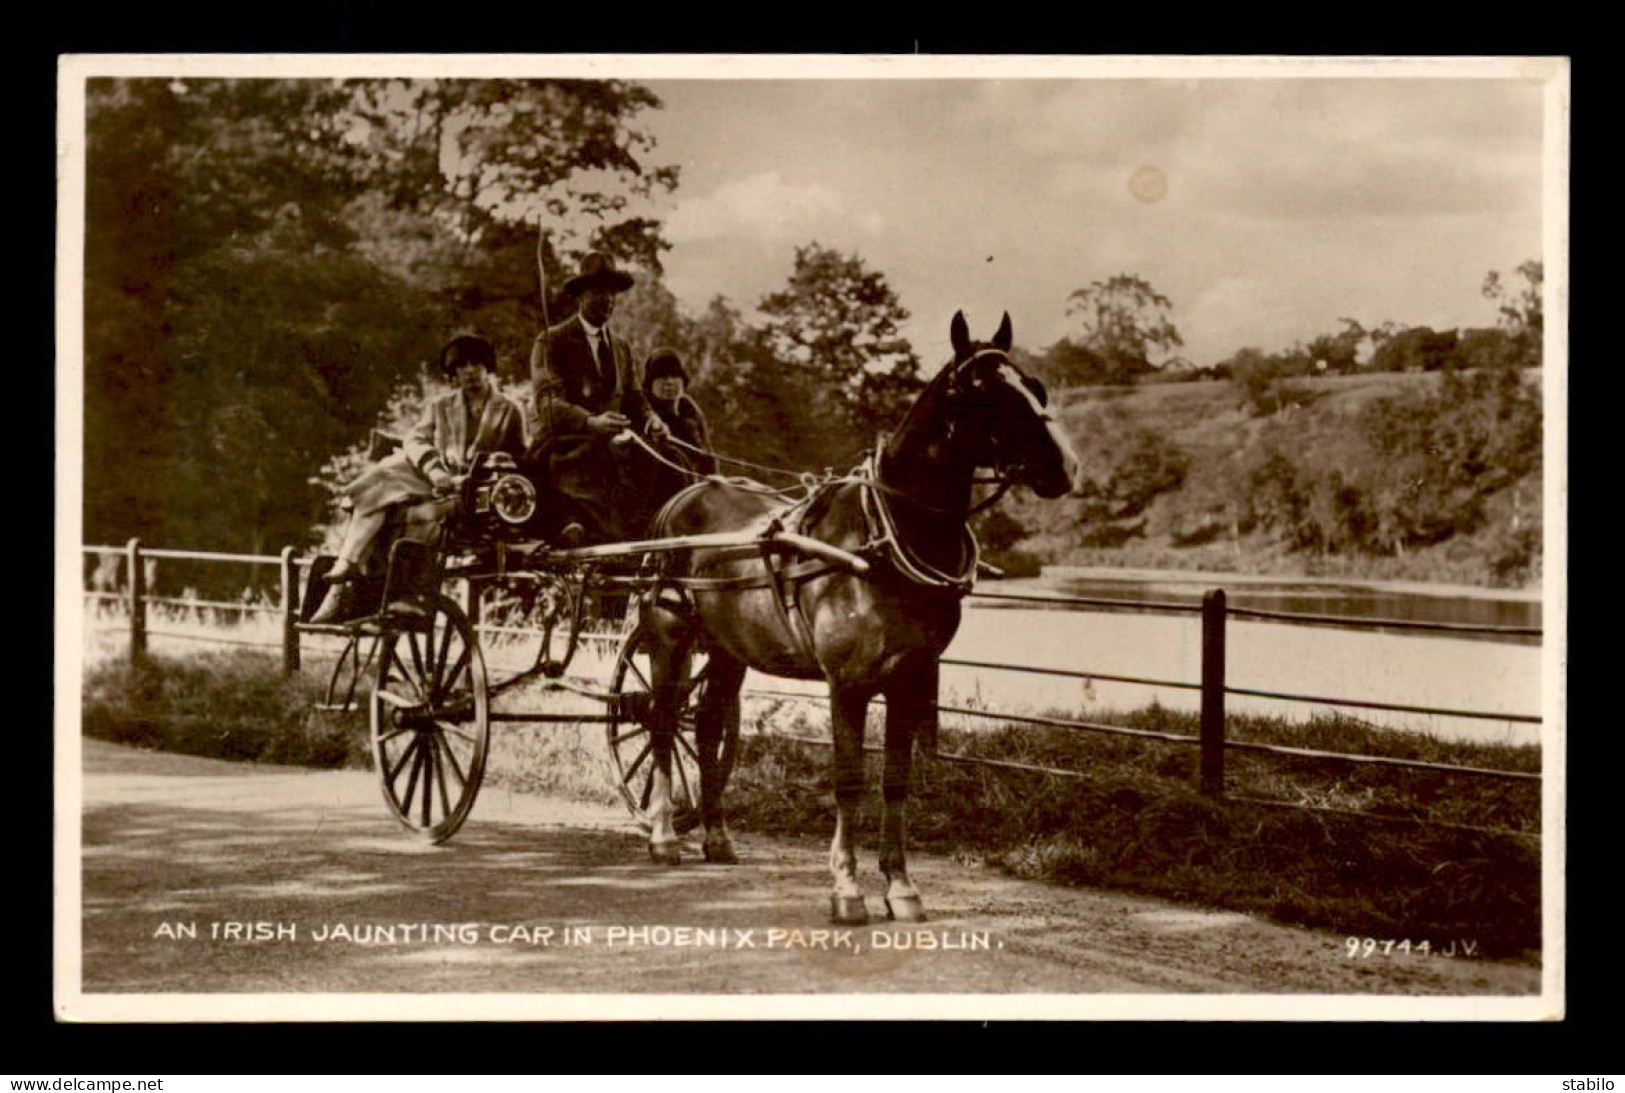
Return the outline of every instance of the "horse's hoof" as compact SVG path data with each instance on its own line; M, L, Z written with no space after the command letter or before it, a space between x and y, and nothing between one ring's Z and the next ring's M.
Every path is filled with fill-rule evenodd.
M649 842L648 848L651 859L654 863L670 866L680 865L681 860L680 843L675 840L660 842Z
M915 895L909 896L887 897L885 901L888 919L903 922L923 922L927 919L921 897Z
M705 861L716 864L737 864L739 860L738 854L730 841L723 841L715 843L708 842L701 844Z
M831 897L831 921L837 925L859 926L867 924L869 920L867 906L863 896L844 896L834 893Z

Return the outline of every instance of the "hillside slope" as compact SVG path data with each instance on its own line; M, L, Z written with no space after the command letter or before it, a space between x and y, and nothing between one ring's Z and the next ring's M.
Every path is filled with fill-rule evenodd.
M1216 569L1284 575L1354 576L1509 587L1539 583L1542 520L1540 372L1515 373L1382 373L1295 379L1278 386L1262 405L1233 383L1215 380L1122 387L1079 387L1056 394L1061 416L1085 466L1087 496L1049 504L1021 496L981 529L985 545L1019 567L1024 554L1047 564Z

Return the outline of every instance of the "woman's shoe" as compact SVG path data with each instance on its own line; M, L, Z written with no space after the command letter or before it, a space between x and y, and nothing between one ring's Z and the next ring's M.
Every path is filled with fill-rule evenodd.
M326 582L331 586L350 583L360 578L361 574L359 566L341 558L325 575Z
M342 583L337 585L331 585L321 603L308 621L312 624L330 624L345 621L355 612L355 597L349 584Z

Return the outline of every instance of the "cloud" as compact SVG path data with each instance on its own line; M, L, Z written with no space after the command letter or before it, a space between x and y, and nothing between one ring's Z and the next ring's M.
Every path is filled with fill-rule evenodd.
M1184 338L1186 356L1200 364L1210 364L1242 347L1249 346L1268 351L1281 350L1295 341L1313 336L1312 323L1306 320L1302 309L1278 286L1257 278L1232 277L1219 280L1200 293L1177 323Z
M820 235L838 238L859 234L877 236L885 226L883 217L872 208L857 207L836 191L815 183L799 184L788 182L775 170L724 183L709 195L680 201L666 223L666 235L673 244L690 244L735 239L765 243L802 242Z
M1539 84L1430 80L1114 80L991 82L958 110L958 122L971 140L999 137L1024 158L1024 168L1050 180L1051 192L1063 198L1110 196L1141 164L1159 167L1193 205L1218 213L1276 221L1362 216L1426 217L1516 213L1539 206L1542 106Z

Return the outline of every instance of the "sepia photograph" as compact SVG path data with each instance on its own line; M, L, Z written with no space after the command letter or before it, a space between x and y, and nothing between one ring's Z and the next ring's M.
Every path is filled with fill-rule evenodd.
M901 1019L1548 1021L1564 1017L1569 63L1565 58L135 54L63 56L58 69L54 983L59 1021L133 1022Z

